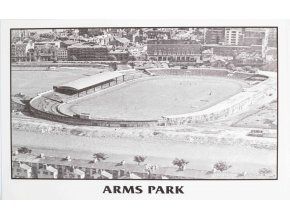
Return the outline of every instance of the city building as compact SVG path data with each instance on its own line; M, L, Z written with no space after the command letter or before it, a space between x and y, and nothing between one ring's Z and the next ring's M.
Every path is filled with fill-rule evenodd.
M58 170L55 168L51 166L49 166L45 164L40 168L38 169L37 176L39 178L46 178L57 179L58 177Z
M202 46L194 41L188 40L149 40L147 43L147 54L149 59L151 59L161 61L186 62L199 62L201 58L202 53Z
M63 48L61 48L57 50L57 60L61 60L65 61L69 59L68 58L67 49Z
M244 28L243 35L243 45L246 46L257 45L261 45L263 44L263 40L265 40L266 34L266 32L264 28Z
M277 40L278 42L277 37L277 29L275 28L269 28L268 31L269 29L268 36L268 47L272 47L277 48Z
M11 56L12 62L22 62L27 61L27 56L26 49L27 43L23 43L20 41L16 43L11 45Z
M206 28L205 31L205 40L204 38L205 44L224 44L225 42L225 28Z
M19 162L15 161L12 164L12 177L15 178L32 178L32 167L24 163Z
M69 167L67 167L63 172L63 177L61 178L68 179L84 179L85 177L85 172L73 166Z
M34 43L34 49L30 51L33 55L32 60L37 61L53 61L57 60L57 53L58 47L55 46L54 43L48 43L44 44L40 43Z
M78 43L80 44L75 44L70 46L67 48L67 52L68 60L73 61L104 61L108 60L109 50L106 46L103 46L91 44L82 44Z
M148 40L153 40L162 39L167 40L171 38L170 31L160 30L150 30L146 31L146 32Z
M113 37L115 38L109 43L112 45L116 47L128 47L130 43L130 40L126 38L117 37Z
M81 35L89 34L88 33L88 28L79 28L78 30L78 34Z
M225 45L243 45L243 35L242 28L225 28Z

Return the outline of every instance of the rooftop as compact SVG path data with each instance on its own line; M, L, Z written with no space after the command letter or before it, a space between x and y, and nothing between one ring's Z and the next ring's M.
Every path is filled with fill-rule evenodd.
M71 44L73 45L68 46L68 49L73 48L106 48L106 46L91 44L77 43L75 44Z
M130 40L126 38L116 37L115 36L115 40L116 40L124 44L130 43Z
M74 173L81 176L86 174L84 173L86 172L81 171L83 170L78 169L74 169Z
M57 172L57 169L53 168L55 167L49 166L46 168L46 170L54 173L55 172Z
M62 85L61 85L55 87L65 89L70 89L76 91L78 91L95 85L98 84L123 76L125 74L116 71L114 72L108 72L100 73L95 75L89 76L72 81Z
M143 165L131 164L126 163L123 165L119 163L116 163L104 161L94 162L92 158L92 160L76 159L71 159L69 162L66 158L47 156L44 157L46 158L41 158L37 155L33 154L19 154L17 155L12 157L12 161L26 162L33 163L38 163L52 165L60 165L73 167L74 166L78 167L82 167L94 169L117 170L119 170L126 169L127 171L134 172L141 172L139 173L145 172L145 168L147 168Z
M31 167L25 164L20 164L20 168L27 170L30 170L31 168Z

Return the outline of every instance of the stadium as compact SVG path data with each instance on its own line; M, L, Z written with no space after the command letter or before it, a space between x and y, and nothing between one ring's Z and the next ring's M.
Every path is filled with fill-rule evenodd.
M157 69L152 69L113 71L104 72L88 76L62 84L53 85L52 90L41 93L30 101L30 109L33 114L38 117L59 122L76 125L102 126L109 127L137 127L195 124L213 121L225 118L246 109L251 104L268 96L275 98L276 90L273 89L275 81L275 76L270 73L262 72L255 74L237 72L233 72L225 69L205 68L177 69L173 68L161 68Z

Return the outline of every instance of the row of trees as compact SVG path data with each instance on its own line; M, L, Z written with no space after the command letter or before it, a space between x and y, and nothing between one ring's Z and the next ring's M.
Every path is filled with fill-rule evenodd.
M231 168L232 166L225 162L222 161L215 163L213 168L217 171L223 172ZM173 165L178 167L178 170L182 171L186 168L184 167L190 162L184 159L175 158L172 162ZM94 158L98 161L103 161L107 159L109 157L104 153L95 153L94 155L93 153L93 158ZM138 155L136 157L135 155L133 160L139 165L145 161L147 157L146 156Z
M109 158L105 153L104 153L98 152L100 153L95 153L93 154L93 158L97 160L98 161L103 161ZM137 162L138 166L139 165L144 162L145 162L145 161L147 157L146 156L136 155L138 156L134 156L134 161Z

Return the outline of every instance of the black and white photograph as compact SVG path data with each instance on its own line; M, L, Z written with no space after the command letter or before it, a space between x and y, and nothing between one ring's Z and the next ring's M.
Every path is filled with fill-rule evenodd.
M142 180L278 180L278 27L264 26L146 27L103 27L43 28L10 28L10 96L11 128L11 180Z

